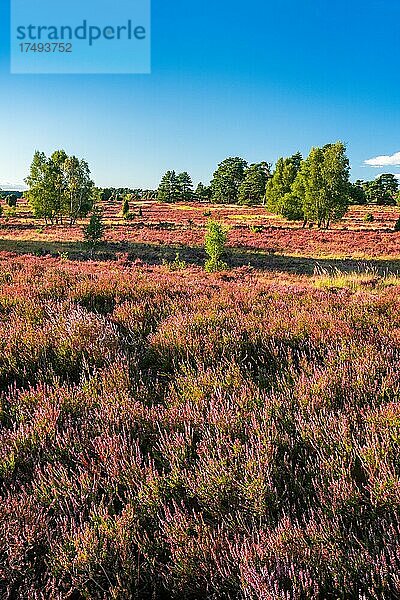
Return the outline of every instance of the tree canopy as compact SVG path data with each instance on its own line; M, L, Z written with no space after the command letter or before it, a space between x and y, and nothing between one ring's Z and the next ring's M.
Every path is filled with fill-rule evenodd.
M92 195L94 184L90 177L90 170L87 162L74 156L68 156L64 150L57 150L49 158L42 152L36 151L31 164L29 174L25 181L29 188L27 194L28 200L35 215L53 223L62 222L63 217L68 217L70 224L75 223L77 218L86 216L92 208L93 202Z
M211 183L212 195L212 201L216 203L237 203L239 194L239 188L245 177L245 173L248 165L247 161L239 157L231 157L226 159L219 164L217 169L214 173Z
M251 164L245 171L244 178L239 187L238 196L238 200L239 204L260 204L264 201L267 182L271 175L270 173L271 165L266 162Z
M193 199L193 184L189 173L185 172L177 174L174 169L165 173L158 188L157 195L157 199L162 202L168 202L189 201Z

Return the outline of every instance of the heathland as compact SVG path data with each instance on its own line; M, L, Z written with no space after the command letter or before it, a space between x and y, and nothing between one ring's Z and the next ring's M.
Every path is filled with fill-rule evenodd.
M131 220L120 217L121 203L103 202L105 241L93 253L83 243L81 223L73 226L47 225L34 218L24 200L0 219L0 387L0 595L5 598L38 599L244 599L249 600L314 599L392 599L400 596L400 277L400 233L392 231L399 215L396 207L354 206L329 231L300 226L268 212L264 207L184 203L130 202ZM211 218L229 227L224 272L205 273L203 248L206 223Z

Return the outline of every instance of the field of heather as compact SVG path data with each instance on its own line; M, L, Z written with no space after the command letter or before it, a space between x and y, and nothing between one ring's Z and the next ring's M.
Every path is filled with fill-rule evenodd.
M263 209L226 206L143 203L130 207L136 218L124 222L116 205L105 206L106 242L92 257L82 244L82 227L43 226L22 202L15 215L0 219L0 597L14 599L225 600L380 600L400 597L400 298L400 234L393 231L397 208L356 207L332 230L303 229L272 216ZM209 215L230 227L226 259L230 269L217 275L204 272L204 232ZM372 224L364 220L368 211L375 215Z
M301 275L282 272L268 273L247 266L211 276L195 265L176 272L166 265L147 265L124 256L112 261L74 261L59 257L0 254L0 419L0 595L6 599L149 599L171 600L392 599L400 596L400 279L379 273Z
M286 221L268 212L262 207L246 207L213 205L197 203L179 204L165 204L154 202L131 202L132 221L126 221L120 216L121 202L104 204L107 245L103 252L111 258L119 254L128 254L147 263L160 264L164 260L173 259L178 250L190 264L201 265L205 261L202 252L206 222L211 218L229 227L228 246L231 252L231 266L253 266L264 269L313 273L317 259L327 261L324 266L334 266L329 261L341 260L372 261L379 268L394 270L400 269L400 232L393 232L394 225L399 216L399 209L395 207L361 206L351 207L344 219L333 226L332 230L303 229L296 223ZM0 251L12 250L19 253L50 254L68 253L72 257L78 258L82 253L82 223L70 228L63 226L46 226L39 220L33 218L25 201L18 206L16 215L0 219ZM372 223L365 222L365 217L369 212L374 218ZM310 259L309 263L297 259ZM348 269L341 263L340 268Z

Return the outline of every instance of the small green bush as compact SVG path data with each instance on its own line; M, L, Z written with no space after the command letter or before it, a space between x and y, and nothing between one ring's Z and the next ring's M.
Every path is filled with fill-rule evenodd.
M171 271L177 271L186 269L187 265L186 261L180 258L180 254L181 253L177 252L174 260L172 261L163 260L163 265L169 269Z
M123 200L122 209L122 216L125 218L127 218L130 213L129 203L129 199L128 196L125 196Z
M18 199L16 194L11 194L7 196L6 200L9 207L16 207L17 205L17 201Z
M205 250L208 258L205 264L205 270L208 272L214 272L224 270L228 268L228 265L222 261L225 251L225 247L227 239L227 230L220 224L214 221L209 221L207 225L207 230L205 238Z
M394 231L396 232L400 231L400 217L396 222L394 226Z
M16 207L14 206L10 206L10 205L5 207L3 213L6 219L16 216Z
M102 214L99 208L95 207L93 211L88 224L84 229L84 238L87 245L93 250L99 245L104 238L104 225L103 221Z
M369 223L374 221L375 220L373 214L371 213L367 213L364 217L364 221Z

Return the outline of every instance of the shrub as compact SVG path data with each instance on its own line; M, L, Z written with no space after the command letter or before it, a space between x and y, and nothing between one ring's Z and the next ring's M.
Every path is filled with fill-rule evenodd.
M394 226L394 231L396 232L400 231L400 217L396 222Z
M9 207L16 207L17 205L17 195L15 194L9 194L7 197L7 203Z
M214 221L209 221L207 225L207 230L205 238L205 250L208 257L209 257L205 264L205 270L208 272L213 272L227 269L227 264L221 260L225 252L225 247L227 239L227 230L220 224Z
M93 250L100 244L104 237L104 225L101 210L95 207L91 216L90 220L88 224L84 229L84 236L86 244Z
M180 258L180 254L181 253L177 252L174 260L170 262L170 261L163 260L163 265L167 267L170 271L177 271L186 269L187 265L186 261Z
M128 196L125 196L123 201L122 210L122 216L126 219L130 213L129 205L129 201Z
M364 221L369 223L374 221L375 220L373 214L371 213L367 213L364 217Z
M4 208L4 213L3 213L6 218L7 219L16 215L16 207L13 205L9 205Z

